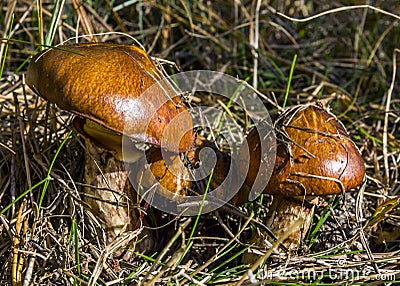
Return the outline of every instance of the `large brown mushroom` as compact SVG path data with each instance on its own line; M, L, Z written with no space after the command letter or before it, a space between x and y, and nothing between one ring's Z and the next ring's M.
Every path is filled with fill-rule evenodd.
M194 137L191 117L182 101L165 82L159 83L163 76L146 52L136 46L106 43L88 43L65 45L46 50L36 55L30 62L26 79L27 83L37 94L51 102L57 104L59 108L78 114L74 121L75 127L85 140L87 150L85 166L85 182L88 186L84 192L85 201L91 206L93 212L101 222L106 232L107 243L113 241L123 229L132 230L138 219L135 209L137 201L122 160L122 146L123 136L137 142L147 143L165 148L175 152L189 150L193 143ZM171 121L179 115L179 119L171 126ZM135 160L135 154L131 154L129 160ZM163 134L164 130L168 130L168 134Z
M290 235L284 244L290 249L296 248L306 233L310 225L314 206L319 196L339 194L355 188L362 183L365 175L364 163L358 148L350 138L344 126L326 107L322 102L316 104L294 106L279 116L275 123L275 129L277 141L276 155L273 173L263 193L274 195L272 205L269 211L266 224L278 238L294 221L301 217L305 220L302 227ZM260 139L255 128L247 138L250 149L255 149L250 154L251 165L246 180L246 185L252 186L263 160L259 151ZM240 197L247 196L243 192Z

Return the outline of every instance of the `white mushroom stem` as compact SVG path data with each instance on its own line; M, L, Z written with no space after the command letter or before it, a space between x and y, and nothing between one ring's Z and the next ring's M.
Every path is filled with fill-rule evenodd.
M87 186L84 191L85 200L90 207L92 212L100 222L105 232L106 241L107 245L114 241L124 231L134 230L135 226L138 222L138 218L136 193L129 180L128 175L123 162L115 152L104 149L94 144L89 140L85 138L85 143L87 150L85 161L85 182ZM153 243L152 239L148 237L138 245L136 250L139 251L151 249Z
M297 197L291 198L275 195L269 211L267 215L266 226L279 238L284 232L288 230L288 227L301 218L304 220L302 226L290 234L284 242L284 246L290 250L297 248L302 241L303 241L311 223L315 204L313 202L309 197Z
M278 238L288 231L290 227L301 218L303 219L302 225L294 231L288 235L282 244L290 251L294 251L299 247L305 236L311 224L316 198L310 197L299 197L289 198L277 195L275 195L269 210L265 224L272 233ZM248 252L243 255L242 262L248 264L254 263L271 245L275 241L266 232L259 229L257 229L257 233L252 237L249 243L255 245ZM261 250L261 252L257 250L257 248Z

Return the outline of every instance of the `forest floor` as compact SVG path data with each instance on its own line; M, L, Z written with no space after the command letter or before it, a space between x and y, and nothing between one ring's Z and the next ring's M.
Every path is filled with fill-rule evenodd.
M361 1L240 1L236 0L196 1L163 0L159 1L100 1L44 1L10 0L0 2L1 64L0 77L0 264L0 285L230 285L259 285L264 284L293 285L342 284L371 285L400 283L400 78L398 69L400 60L400 4L398 0L375 1L372 7ZM134 251L129 259L114 256L102 237L103 232L84 200L84 163L86 151L83 140L71 125L73 115L37 96L24 82L30 58L43 48L60 44L89 41L135 44L139 42L151 56L160 60L168 74L197 70L218 71L244 81L257 90L258 98L264 105L273 119L286 107L323 101L344 125L360 151L366 167L366 176L361 186L351 192L327 197L315 208L311 226L295 251L286 252L276 244L258 250L264 259L259 263L243 261L243 254L259 247L248 242L265 221L271 200L269 194L240 206L232 205L200 216L186 217L167 215L151 207L146 211L148 225L121 235L116 242L121 247L136 240L139 231L147 230L157 243L153 248L141 253ZM229 109L228 103L213 96L192 98L192 104Z

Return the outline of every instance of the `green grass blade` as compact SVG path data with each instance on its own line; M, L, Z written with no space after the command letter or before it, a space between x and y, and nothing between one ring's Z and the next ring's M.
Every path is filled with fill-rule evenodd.
M70 131L65 138L61 143L54 156L51 163L47 174L47 178L51 178L51 176L50 174L54 166L56 160L61 150L66 142L69 138L72 132L73 131ZM41 206L50 181L51 180L47 179L43 188L40 198L38 208L38 212L40 212Z
M72 280L74 285L81 285L81 279L79 279L83 276L81 274L80 259L79 242L78 235L78 231L77 224L75 218L73 218L68 238L68 253L70 250L71 242L73 239L74 243L74 247L75 261L77 269L77 272L78 276L75 276L71 277L71 281Z
M43 35L43 27L42 22L43 24L42 13L42 4L41 0L36 0L37 14L38 24L39 42L41 44L45 43L44 42Z
M207 195L208 191L210 187L212 176L213 178L213 173L214 169L212 169L210 175L209 179L207 183L206 189L202 199L202 202L200 206L198 214L196 217L196 219L193 227L188 240L188 244L190 243L192 239L197 226L199 221L204 204L205 199Z
M245 248L236 253L232 256L223 261L217 266L211 270L210 269L210 273L214 273L215 272L219 269L223 267L227 264L234 260L244 253L244 252L248 250L248 247ZM231 253L237 245L235 245L237 244L233 245L218 257L218 259L226 255ZM217 276L219 276L218 273Z
M331 209L335 209L340 201L341 201L341 197L338 198L332 197L331 201L328 204L323 210L320 218L315 227L310 231L308 236L307 239L309 241L308 246L310 249L313 244L318 236L319 231L321 227L325 224L326 220L330 217L331 213Z
M283 105L282 107L284 108L286 107L287 99L289 95L290 88L293 75L293 74L297 59L297 54L295 54L293 59L292 62L292 63L289 76L288 81L287 87L284 100Z
M203 196L201 205L200 206L199 211L196 217L196 219L193 226L190 234L188 240L186 247L178 264L180 264L182 260L188 251L192 244L192 241L194 234L195 231L199 222L202 211L204 204L205 199L209 190L211 182L213 175L214 169L212 169L207 184L205 192Z
M73 219L72 223L72 227L71 229L74 240L75 254L75 258L77 267L78 275L81 276L80 258L79 245L79 239L78 235L77 224L75 219Z
M52 43L57 30L57 27L62 14L62 10L64 5L65 0L57 0L54 7L52 14L52 16L50 26L46 35L45 41L44 44L47 45L51 45L51 43Z
M6 212L9 208L29 193L43 184L47 181L52 180L52 178L48 177L46 177L46 178L37 183L33 186L24 192L20 195L12 202L8 205L2 210L1 209L0 214L2 214Z

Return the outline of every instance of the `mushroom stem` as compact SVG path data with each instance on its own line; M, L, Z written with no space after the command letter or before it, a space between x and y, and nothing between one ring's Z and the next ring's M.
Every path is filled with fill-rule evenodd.
M314 204L310 203L307 197L288 198L283 196L275 195L267 215L266 226L278 237L288 229L288 227L300 218L304 219L303 225L298 229L289 235L287 239L283 243L286 248L290 249L296 249L303 240L311 224L314 207Z
M303 219L303 224L289 235L282 243L289 251L295 251L299 247L311 225L314 208L313 200L308 197L298 197L290 198L283 196L275 195L267 213L265 221L265 226L278 238L290 229L288 228L301 218ZM252 237L249 243L264 251L274 242L270 235L263 230L257 229L257 233ZM261 253L257 253L257 250L253 249L249 249L249 252L245 253L242 259L242 263L250 264L254 263L259 257Z
M85 138L85 143L87 150L85 158L85 172L84 177L86 185L84 193L85 202L90 206L92 212L100 222L105 233L105 241L107 245L115 240L119 235L125 231L133 230L138 220L138 215L135 210L135 205L137 201L135 191L130 183L124 163L114 151L107 150L94 144L89 140ZM153 244L152 238L147 235L146 239L142 240L139 245L135 245L136 251L140 252L151 248ZM124 253L119 252L115 255L119 256ZM123 258L130 257L129 252Z

